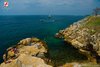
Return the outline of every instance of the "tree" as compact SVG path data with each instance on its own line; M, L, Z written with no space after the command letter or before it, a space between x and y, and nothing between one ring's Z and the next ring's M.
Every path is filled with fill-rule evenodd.
M94 11L94 15L96 15L97 16L100 10L100 8L95 8Z

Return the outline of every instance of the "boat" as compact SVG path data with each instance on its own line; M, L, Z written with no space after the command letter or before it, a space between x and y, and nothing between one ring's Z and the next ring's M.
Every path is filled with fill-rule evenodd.
M52 15L47 15L49 16L45 19L40 19L40 22L55 22L55 20Z

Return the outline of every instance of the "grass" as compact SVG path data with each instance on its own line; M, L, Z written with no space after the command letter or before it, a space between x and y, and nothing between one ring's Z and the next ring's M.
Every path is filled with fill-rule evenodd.
M87 26L99 26L100 24L100 17L92 17L92 15L87 23Z
M90 33L100 32L100 16L90 16L86 23L83 27L85 28L85 27L90 29ZM96 31L91 31L92 29Z

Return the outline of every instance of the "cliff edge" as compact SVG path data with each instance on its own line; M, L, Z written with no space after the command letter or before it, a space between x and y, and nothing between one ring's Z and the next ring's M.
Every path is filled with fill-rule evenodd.
M65 41L69 43L73 46L78 49L80 53L84 54L88 59L90 61L95 63L99 63L100 61L100 15L96 16L89 16L79 21L74 23L67 28L63 30L60 30L59 33L56 33L56 37L63 38L64 40Z

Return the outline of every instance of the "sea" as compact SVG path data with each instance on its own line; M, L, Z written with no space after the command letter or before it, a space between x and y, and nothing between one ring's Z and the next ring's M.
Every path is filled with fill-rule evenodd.
M80 59L84 58L78 53L76 49L75 49L71 46L67 44L65 44L65 42L61 39L55 37L55 35L58 31L66 28L75 22L84 18L86 16L81 16L65 15L53 15L49 17L48 15L4 15L6 16L2 15L0 17L0 63L4 61L3 60L2 57L6 50L8 48L14 45L15 45L21 40L25 38L36 37L40 39L45 41L46 42L49 49L51 58L53 59L56 64L56 61L60 63L62 63L61 61L67 62L65 60L69 61L76 60L82 58ZM82 57L79 57L80 56Z

